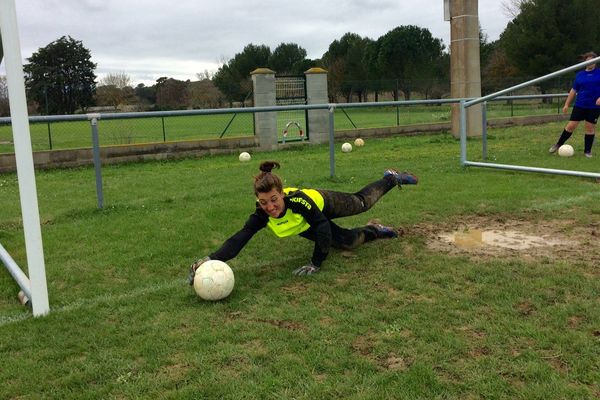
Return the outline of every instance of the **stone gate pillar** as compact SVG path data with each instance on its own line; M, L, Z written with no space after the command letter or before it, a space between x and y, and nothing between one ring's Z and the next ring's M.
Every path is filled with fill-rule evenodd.
M451 98L481 97L480 48L478 10L478 0L450 0L451 40L450 48L451 64ZM482 136L482 105L478 104L467 109L467 136ZM460 137L460 109L458 104L452 104L452 134L456 137Z
M254 107L271 106L276 106L275 72L267 68L256 68L251 74L253 85ZM261 150L274 150L278 148L276 112L260 112L255 114L255 133L259 141L259 146Z
M306 80L306 88L307 104L328 104L327 71L321 68L311 68L305 72ZM311 144L329 143L329 111L325 109L323 110L309 110L307 124Z

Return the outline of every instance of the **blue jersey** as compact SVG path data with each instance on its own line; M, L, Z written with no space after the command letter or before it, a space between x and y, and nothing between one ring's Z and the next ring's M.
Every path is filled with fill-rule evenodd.
M587 109L598 109L600 106L596 106L596 101L600 96L600 69L596 68L590 71L581 71L577 73L573 84L573 88L577 93L575 106Z

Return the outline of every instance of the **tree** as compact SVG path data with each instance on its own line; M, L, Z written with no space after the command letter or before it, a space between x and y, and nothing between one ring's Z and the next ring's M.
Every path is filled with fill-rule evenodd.
M547 74L574 64L578 61L578 55L590 50L596 43L600 42L600 8L597 0L574 0L570 1L554 0L530 0L517 2L520 12L507 26L500 38L501 44L508 58L512 61L522 74L535 77ZM541 85L543 93L550 84L546 82Z
M80 108L84 109L93 104L96 87L94 70L97 65L91 61L90 51L83 46L82 42L72 38L63 36L59 39L38 50L28 59L29 63L24 66L26 88L31 99L41 105L41 111L46 114L71 114Z
M215 74L214 72L211 72L206 69L203 72L199 73L196 74L197 77L199 81L208 80L212 80Z
M242 52L237 54L231 59L220 67L213 78L214 83L225 96L229 102L238 101L243 102L249 94L251 89L250 72L260 67L268 67L268 63L271 52L269 46L249 44L244 48Z
M96 90L96 101L97 105L104 106L104 105L113 107L116 110L118 106L127 101L132 101L133 89L130 85L131 80L130 76L123 72L119 72L117 73L110 73L100 80L100 82Z
M155 104L156 100L156 89L155 85L151 86L145 86L142 82L135 87L134 92L135 96L137 96L141 103L150 104Z
M342 93L346 98L347 102L351 102L351 97L353 93L357 93L361 101L363 99L366 91L366 82L368 69L364 62L367 49L372 41L372 40L354 33L346 33L338 40L333 41L329 46L328 51L324 54L322 59L326 69L328 70L328 83L333 93Z
M101 79L98 86L113 86L119 89L123 89L123 88L131 86L131 77L124 72L119 72L115 73L108 73L105 77Z
M189 106L194 109L203 108L218 108L223 106L225 102L225 99L223 95L210 79L203 79L195 82L191 82L188 88L188 96Z
M519 70L509 61L503 48L499 46L494 46L489 55L485 64L482 64L482 68L481 72L482 76L482 91L485 95L514 85L518 83Z
M533 1L531 0L506 0L501 3L505 15L511 18L511 19L517 17L520 12L521 7L526 3Z
M95 96L96 98L96 104L99 106L108 106L112 107L116 110L118 106L122 103L123 99L122 90L113 85L104 85L97 87Z
M363 60L365 65L368 83L368 90L374 91L375 97L375 102L379 101L379 94L384 91L390 90L390 91L394 90L394 87L390 87L381 78L382 75L377 61L379 52L381 45L381 36L378 40L369 42L365 49Z
M392 79L398 79L399 85L405 95L406 99L410 99L411 91L419 89L425 91L428 80L436 76L440 69L440 64L444 47L440 39L433 38L429 30L412 25L396 27L384 35L381 39L377 62L379 69L385 78Z
M305 71L304 67L304 63L307 53L305 49L294 43L281 43L273 52L269 58L269 67L274 70L277 74L284 75L297 75L301 74Z
M182 109L186 107L188 101L187 96L187 87L190 81L182 81L171 78L161 77L156 82L156 105L159 109L164 110Z

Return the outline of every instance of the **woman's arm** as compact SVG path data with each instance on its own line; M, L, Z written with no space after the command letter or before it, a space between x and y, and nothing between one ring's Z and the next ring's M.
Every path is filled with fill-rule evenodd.
M222 246L217 250L209 255L211 259L223 261L227 261L237 256L241 250L258 231L266 226L266 218L261 218L258 213L254 213L247 220L243 228L236 233L224 242Z
M576 95L576 93L575 89L571 89L569 92L562 110L563 113L567 113L572 102Z

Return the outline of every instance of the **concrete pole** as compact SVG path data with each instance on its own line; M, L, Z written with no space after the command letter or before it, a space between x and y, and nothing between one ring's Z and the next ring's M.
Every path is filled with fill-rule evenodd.
M480 48L478 10L478 0L450 0L451 36L450 52L451 58L451 98L459 98L481 97ZM467 108L467 136L482 136L482 115L481 104ZM452 107L452 133L457 139L460 135L460 107L455 103Z
M256 68L251 74L253 86L254 107L272 106L276 106L275 72L267 68ZM255 114L255 132L259 140L259 146L261 150L276 150L278 147L277 122L277 112L259 112Z
M327 71L321 68L311 68L305 72L306 80L306 88L307 104L328 104L328 98ZM316 144L327 143L329 140L329 111L325 109L323 110L308 110L308 122L307 120L309 138L311 144Z

